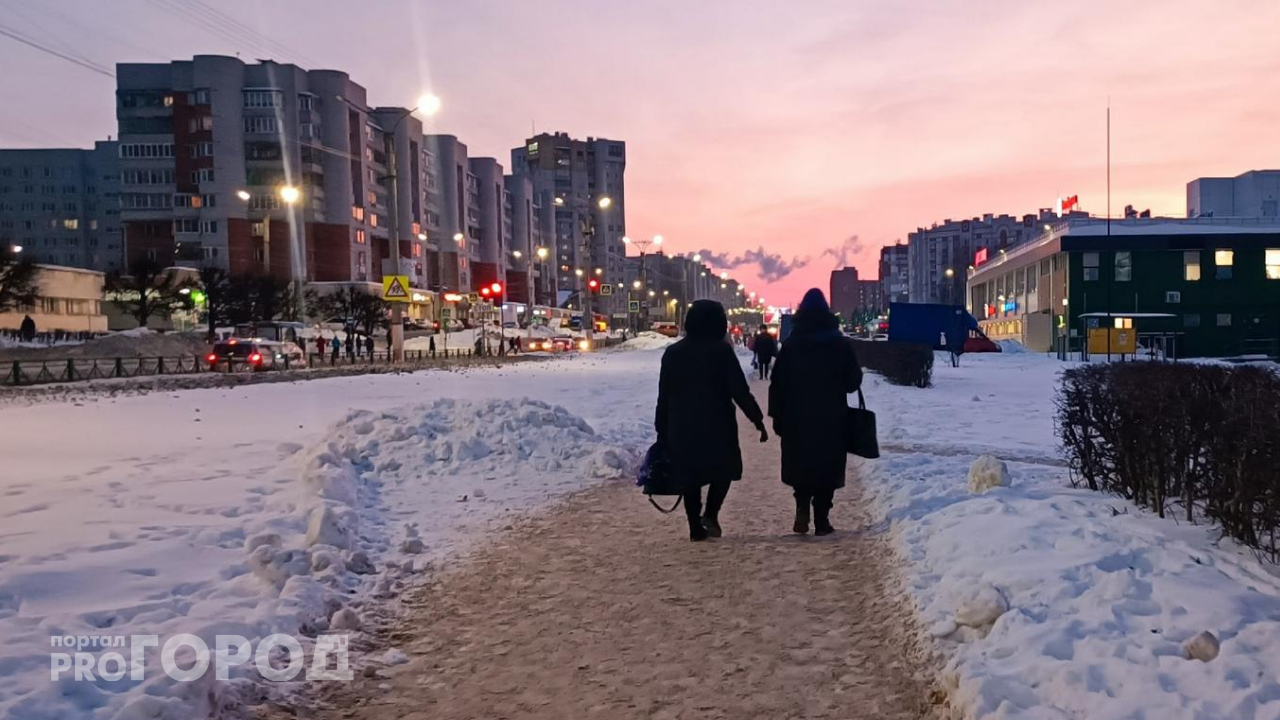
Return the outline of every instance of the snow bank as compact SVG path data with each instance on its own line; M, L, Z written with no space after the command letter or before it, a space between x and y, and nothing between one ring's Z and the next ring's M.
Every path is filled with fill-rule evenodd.
M636 337L632 338L621 344L618 348L622 350L649 350L662 349L677 341L677 338L672 338L656 332L648 331L639 332Z
M1188 720L1207 718L1280 718L1280 581L1271 569L1210 529L1155 517L1117 498L1070 487L1066 470L1057 459L1051 419L1053 393L1062 364L1038 354L965 356L959 368L935 365L935 388L921 390L871 382L866 397L886 428L882 460L858 462L874 506L888 520L897 549L904 559L903 578L944 665L952 702L964 717L1039 720L1149 718ZM1016 485L972 496L964 483L970 463L983 452L1005 460L1019 479ZM996 412L980 434L955 416Z
M425 571L521 514L615 475L627 475L634 450L649 443L659 357L657 351L567 357L559 361L470 370L336 378L294 383L179 391L0 408L0 457L0 636L0 720L241 717L266 694L290 690L235 671L228 682L175 683L160 673L158 651L149 652L145 682L49 682L52 635L197 635L206 639L223 632L257 639L276 632L305 636L325 628L374 627L396 597ZM456 398L409 406L410 398ZM353 665L370 661L356 652Z

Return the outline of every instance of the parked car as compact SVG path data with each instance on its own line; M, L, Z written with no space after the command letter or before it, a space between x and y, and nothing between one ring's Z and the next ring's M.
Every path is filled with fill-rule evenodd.
M528 343L526 349L532 351L559 352L566 352L573 351L578 347L575 339L569 336L555 336L550 338L535 338Z
M253 338L247 339L233 338L223 342L216 343L205 359L212 370L226 372L277 370L306 367L306 353L294 342L280 342Z
M674 322L659 321L652 323L651 330L665 336L674 338L679 336L679 328L678 324Z

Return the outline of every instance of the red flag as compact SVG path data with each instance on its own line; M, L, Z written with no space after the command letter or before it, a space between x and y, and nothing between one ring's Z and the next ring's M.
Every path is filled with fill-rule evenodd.
M1062 201L1061 209L1064 213L1075 207L1078 203L1078 195L1074 195L1066 198Z

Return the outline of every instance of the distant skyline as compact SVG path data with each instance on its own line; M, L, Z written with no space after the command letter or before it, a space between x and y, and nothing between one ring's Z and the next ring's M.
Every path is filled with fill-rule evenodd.
M810 285L826 289L830 272L846 256L864 277L876 277L879 248L934 222L991 213L1020 214L1051 206L1059 195L1079 195L1084 211L1105 213L1105 107L1112 106L1112 214L1129 204L1156 214L1183 215L1188 180L1280 166L1280 3L1163 1L916 0L804 0L800 2L649 0L612 4L580 0L350 3L339 0L39 0L0 0L0 30L13 29L87 63L160 62L203 54L237 55L347 71L378 105L407 105L428 90L444 102L427 131L459 135L475 155L492 155L509 168L509 152L535 129L627 141L628 234L664 236L668 252L706 251L748 263L731 272L774 304L793 304ZM0 36L0 147L85 146L115 133L113 79ZM204 9L212 7L242 24L229 24Z

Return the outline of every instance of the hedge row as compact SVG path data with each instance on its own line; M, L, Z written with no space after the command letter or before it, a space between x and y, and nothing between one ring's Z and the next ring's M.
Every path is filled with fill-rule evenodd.
M1278 559L1277 527L1280 523L1280 376L1266 368L1176 364L1128 363L1084 366L1066 371L1057 400L1057 426L1071 467L1073 482L1093 490L1112 492L1155 511L1162 517L1173 511L1190 521L1203 518L1219 525L1225 534L1255 549L1274 562Z
M869 369L880 374L893 384L912 386L923 388L930 386L934 359L934 350L928 345L913 343L861 340L853 340L857 359L864 369Z

